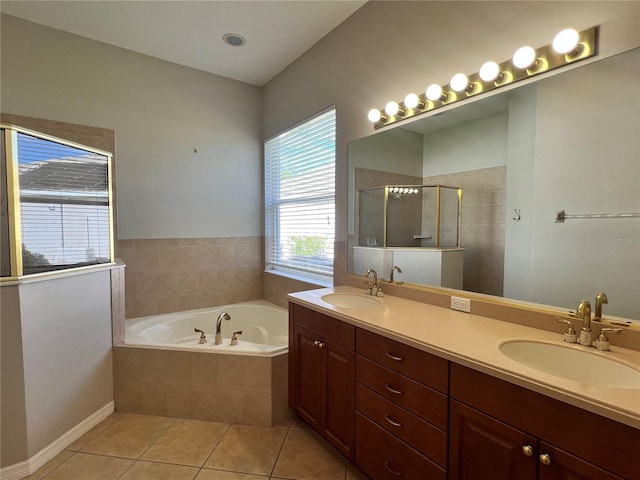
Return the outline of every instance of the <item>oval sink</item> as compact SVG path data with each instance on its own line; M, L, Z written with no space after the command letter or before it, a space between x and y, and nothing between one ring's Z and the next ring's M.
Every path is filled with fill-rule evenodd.
M365 308L380 307L382 302L377 297L361 294L337 293L333 293L322 296L321 299L325 302L338 307L347 308Z
M509 341L500 345L500 352L515 361L524 365L549 374L578 382L596 386L624 389L640 389L640 371L624 364L590 352L566 346L532 341Z

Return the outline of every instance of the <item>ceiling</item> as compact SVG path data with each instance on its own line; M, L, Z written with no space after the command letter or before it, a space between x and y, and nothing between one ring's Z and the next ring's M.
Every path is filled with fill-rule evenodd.
M151 0L141 1L95 0L73 1L9 1L1 0L0 11L12 16L189 67L259 86L264 85L364 4L367 1L345 0L318 1L310 0L280 1L221 1L209 0L191 1ZM221 41L225 33L238 33L247 40L243 47L230 46Z

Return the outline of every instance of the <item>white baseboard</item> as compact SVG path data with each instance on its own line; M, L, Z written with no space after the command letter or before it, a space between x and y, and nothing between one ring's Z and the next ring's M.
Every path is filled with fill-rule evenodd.
M74 442L96 425L111 415L114 411L114 402L112 401L94 413L77 425L62 435L53 442L28 459L20 463L1 468L0 471L0 478L3 480L18 480L32 474Z

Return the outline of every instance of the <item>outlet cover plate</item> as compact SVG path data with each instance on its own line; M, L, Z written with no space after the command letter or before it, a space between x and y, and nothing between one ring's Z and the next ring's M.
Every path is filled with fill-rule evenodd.
M465 312L470 313L471 307L471 300L459 297L451 296L451 309Z

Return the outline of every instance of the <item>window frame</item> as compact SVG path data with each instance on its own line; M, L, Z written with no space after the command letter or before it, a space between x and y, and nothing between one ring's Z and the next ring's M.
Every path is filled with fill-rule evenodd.
M115 265L115 240L113 174L113 153L105 151L26 128L11 124L0 123L0 128L4 130L5 162L6 195L7 199L10 258L10 276L0 277L0 282L9 282L18 280L22 278L46 275L112 266ZM108 215L109 231L109 261L84 264L65 265L51 268L41 272L24 273L22 237L22 222L20 192L18 150L17 146L19 133L66 146L71 148L83 150L94 154L106 157L107 161Z
M314 284L329 286L333 285L335 266L335 240L336 192L335 188L336 180L337 132L337 110L335 104L324 109L285 129L265 139L263 144L264 150L264 201L265 243L264 247L265 259L265 272L292 278ZM280 168L281 163L276 167L269 167L267 143L292 131L308 123L312 123L320 117L331 112L333 113L333 122L331 128L333 132L333 176L331 180L331 191L323 195L292 200L287 199L269 203L268 198L271 193L277 193L281 188L282 183L278 181L271 189L268 183L269 171L274 173ZM308 205L319 204L332 199L333 209L333 232L330 239L331 263L327 268L327 273L322 273L291 262L282 261L279 254L270 255L270 250L279 251L281 247L282 230L279 209L273 206L284 205Z

